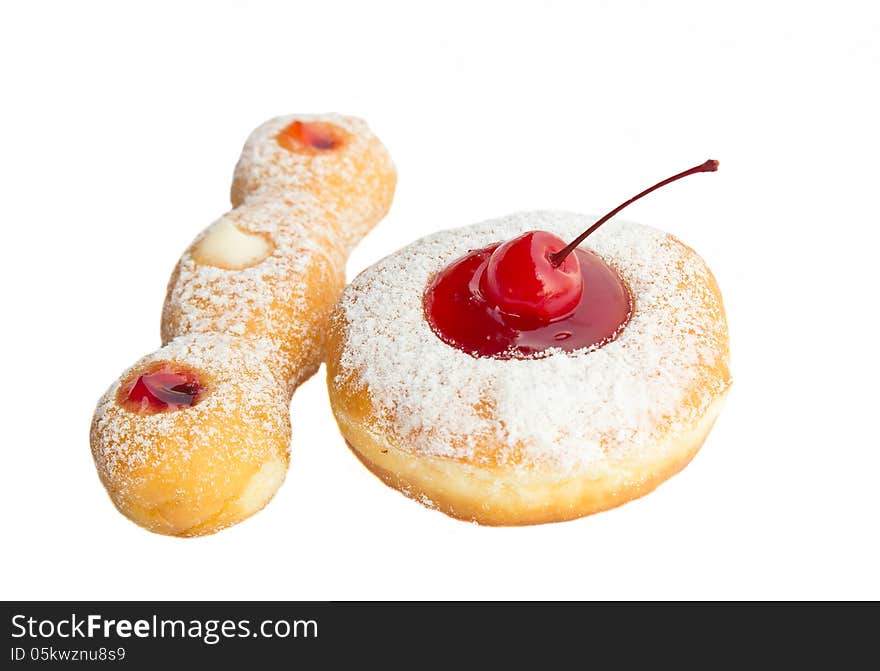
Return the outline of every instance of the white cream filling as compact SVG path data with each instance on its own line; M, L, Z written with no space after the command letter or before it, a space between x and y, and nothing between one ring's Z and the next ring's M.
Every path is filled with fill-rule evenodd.
M264 260L272 251L272 245L266 236L242 231L226 218L222 218L209 227L202 238L197 242L192 251L192 256L196 263L231 270L239 270L253 266Z

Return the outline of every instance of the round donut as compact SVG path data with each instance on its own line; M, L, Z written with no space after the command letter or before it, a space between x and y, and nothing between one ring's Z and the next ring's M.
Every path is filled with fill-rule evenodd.
M565 212L527 212L425 237L363 271L344 292L331 317L326 376L332 407L343 436L358 458L386 483L418 501L454 517L489 525L526 525L568 520L609 509L647 493L688 464L704 442L731 384L727 325L719 288L708 267L694 251L670 235L645 226L618 221L597 231L582 245L616 269L631 291L634 306L630 320L616 340L603 346L566 352L556 349L532 359L478 358L446 344L432 331L425 318L422 297L433 275L466 253L538 228L571 240L595 219Z
M100 399L91 424L91 440L98 473L114 504L126 517L152 532L180 536L197 536L232 525L260 510L283 482L287 468L290 433L288 393L268 364L275 350L268 341L221 335L192 334L179 337L126 370ZM143 372L163 369L191 373L199 386L199 400L191 407L144 414L126 402L130 388Z

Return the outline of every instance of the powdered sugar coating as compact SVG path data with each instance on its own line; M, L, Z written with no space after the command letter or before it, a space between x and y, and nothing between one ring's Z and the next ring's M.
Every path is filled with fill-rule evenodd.
M246 141L235 169L232 190L232 202L235 207L253 196L282 198L293 192L310 192L320 197L322 206L334 209L340 222L339 231L341 245L347 250L351 249L387 210L393 197L395 168L388 153L363 120L334 114L295 114L273 118L255 129ZM292 121L329 123L345 130L348 139L343 146L328 152L290 151L278 143L277 137Z
M274 246L268 257L251 267L230 270L196 262L193 251L211 228L204 230L183 255L169 282L162 318L163 343L181 334L218 332L241 336L267 338L283 356L275 367L283 366L296 383L314 372L323 357L325 329L324 324L332 299L322 302L315 300L316 284L337 293L344 284L344 253L332 232L322 225L322 209L309 194L300 194L296 200L249 198L245 204L221 217L244 232L263 234Z
M165 461L177 469L194 451L207 450L217 467L202 469L207 475L224 473L222 464L251 463L265 459L265 451L272 440L286 447L289 443L290 428L286 392L269 365L275 346L267 339L244 339L221 334L179 336L158 350L144 357L124 372L99 400L92 423L91 438L95 460L102 478L111 483L115 494L123 497L142 475L142 467L151 473L160 472ZM116 402L120 385L156 362L179 363L209 381L207 395L195 406L154 414L144 414L128 410ZM238 428L228 432L220 442L209 431L218 424L219 417ZM266 440L254 441L254 435L264 436Z
M567 353L557 350L533 360L476 358L444 343L431 331L423 312L422 296L432 275L469 251L540 228L570 240L594 222L593 218L571 213L541 211L520 213L468 227L441 232L422 239L375 264L356 278L340 299L336 327L342 330L344 343L335 384L367 389L379 424L372 430L394 436L399 449L479 463L482 459L517 468L547 468L559 473L600 472L616 460L638 458L641 450L657 449L659 433L685 431L730 384L727 368L727 334L722 305L708 286L715 283L702 260L678 241L657 229L614 220L582 244L616 267L633 292L634 316L617 340L601 348ZM480 454L488 436L502 453Z

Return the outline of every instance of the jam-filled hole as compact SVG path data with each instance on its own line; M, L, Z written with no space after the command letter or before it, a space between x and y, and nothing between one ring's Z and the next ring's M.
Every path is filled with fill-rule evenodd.
M316 153L330 152L339 148L345 143L349 134L339 126L325 122L306 122L297 120L292 122L277 135L278 144L290 151L297 152L308 151Z
M155 362L145 369L134 374L121 385L117 394L117 401L122 407L139 414L154 414L173 411L194 406L203 399L207 391L205 376L184 365L173 362Z
M536 359L558 350L569 352L602 347L614 341L625 329L634 311L635 305L630 289L614 268L594 253L580 249L575 250L583 286L574 305L557 316L538 321L534 316L513 315L502 309L486 295L484 278L494 251L497 245L471 251L436 274L430 281L422 300L427 321L436 335L449 345L477 358L512 359ZM543 303L547 297L535 295L535 303Z

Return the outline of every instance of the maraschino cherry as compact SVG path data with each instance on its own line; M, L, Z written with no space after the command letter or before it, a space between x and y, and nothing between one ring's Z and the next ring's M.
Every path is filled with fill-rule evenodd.
M487 301L496 307L510 319L525 327L545 324L571 314L580 301L583 290L583 278L577 255L571 253L557 265L552 262L551 255L563 249L567 243L555 235L545 231L529 231L498 246L492 253L481 276L480 290Z
M633 311L631 292L618 274L597 255L577 248L587 237L624 208L660 187L692 174L717 171L718 161L708 161L661 181L614 208L568 244L557 236L545 231L528 231L509 241L471 252L438 273L432 280L425 294L424 302L427 318L436 334L446 342L473 355L497 358L532 358L551 347L567 351L604 345L614 340L624 328Z
M153 413L194 406L201 397L202 386L194 372L177 367L162 366L138 375L124 397L124 403L129 409L143 413Z

